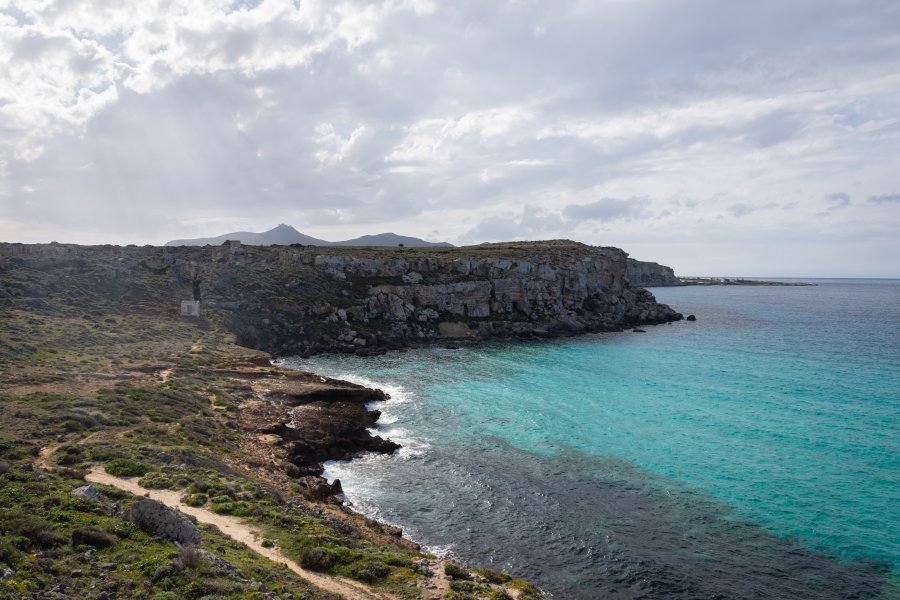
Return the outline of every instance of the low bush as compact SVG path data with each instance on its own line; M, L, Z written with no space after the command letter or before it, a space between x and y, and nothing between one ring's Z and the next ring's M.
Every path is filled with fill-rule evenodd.
M188 506L195 507L199 507L205 505L208 499L207 495L200 493L196 493L194 494L190 494L182 498L182 502Z
M70 466L82 461L84 457L81 449L76 446L70 446L64 449L64 452L56 459L57 465Z
M201 552L196 546L188 544L183 546L179 549L178 555L173 561L174 568L178 571L192 570L197 568L204 564L205 560Z
M444 574L453 579L467 580L471 579L471 575L464 568L459 565L455 563L447 563L444 567Z
M176 483L172 478L172 477L164 473L152 471L145 474L138 482L139 485L147 489L171 489L176 487Z
M456 579L450 582L450 589L458 592L473 593L478 590L478 587L474 582Z
M513 578L508 574L498 570L489 568L477 568L473 571L490 583L498 584L502 584L509 581Z
M254 514L252 503L245 501L222 502L218 503L214 502L211 506L211 510L218 514L238 516L249 516Z
M94 527L87 526L76 529L72 531L71 538L73 546L83 545L90 546L100 549L111 546L115 543L115 539L105 532Z
M301 550L299 564L304 568L319 571L324 571L329 569L335 562L333 554L315 546L304 546Z
M125 458L114 458L106 463L105 470L110 474L119 477L142 477L150 471L149 467L140 462Z
M378 580L385 577L390 574L390 568L377 560L367 559L351 564L349 570L349 575L355 579L369 583L373 583Z

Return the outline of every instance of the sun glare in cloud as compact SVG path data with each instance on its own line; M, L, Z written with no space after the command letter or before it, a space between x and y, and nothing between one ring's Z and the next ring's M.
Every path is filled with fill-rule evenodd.
M312 236L339 238L389 230L461 243L551 237L622 246L640 258L667 262L682 271L711 273L711 255L726 257L747 275L786 265L775 256L791 256L793 274L897 274L894 264L877 256L900 255L900 208L896 158L900 153L900 13L890 2L826 3L810 0L715 3L703 1L441 3L421 0L343 1L272 0L250 1L151 0L138 3L77 0L0 0L0 230L5 240L161 243L173 238L220 234L225 224L258 231L286 221Z

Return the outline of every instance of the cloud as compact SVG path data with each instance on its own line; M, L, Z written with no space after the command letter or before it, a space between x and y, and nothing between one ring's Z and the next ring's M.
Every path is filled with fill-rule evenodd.
M604 198L588 204L574 205L568 205L563 210L563 215L569 220L591 220L608 221L629 218L637 218L646 216L650 201L647 197L621 200L613 198Z
M796 242L847 233L846 252L861 252L889 227L900 227L892 194L900 142L899 15L890 3L871 3L864 12L850 3L803 0L718 3L701 0L656 4L651 12L642 2L438 2L419 0L254 0L250 2L158 0L130 3L89 0L0 2L0 233L1 239L155 243L237 229L264 229L283 221L320 237L346 238L382 230L477 242L500 237L573 237L590 243L662 243L673 228L703 238L784 227ZM675 249L659 245L659 261ZM827 219L813 218L831 204Z
M510 213L495 215L484 219L476 226L457 239L458 243L476 243L486 241L522 240L545 239L549 237L558 237L561 232L566 230L567 226L559 214L543 210L535 207L526 206L517 214Z
M840 193L832 193L824 195L824 199L831 204L827 210L831 211L845 208L851 205L851 197L847 194L842 192Z
M777 207L778 203L771 202L762 205L747 203L738 203L728 206L726 210L733 216L739 218L754 212L765 210Z
M900 203L900 194L887 194L883 195L869 196L869 202L879 204Z

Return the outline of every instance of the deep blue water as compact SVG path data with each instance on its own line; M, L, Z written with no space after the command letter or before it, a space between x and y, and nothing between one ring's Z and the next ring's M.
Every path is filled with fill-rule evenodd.
M698 287L654 289L658 299L699 320L648 328L645 334L626 332L533 343L499 343L459 350L427 349L363 359L343 356L285 360L285 365L382 387L392 394L377 430L405 445L398 454L330 464L325 475L339 477L354 508L399 526L428 549L474 563L489 564L525 575L559 598L899 598L900 589L900 280L820 280L817 287Z

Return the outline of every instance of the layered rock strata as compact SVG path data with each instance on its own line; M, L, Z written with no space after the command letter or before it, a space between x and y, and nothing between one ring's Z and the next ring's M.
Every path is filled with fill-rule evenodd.
M637 287L665 287L678 286L682 285L681 280L675 275L674 270L670 267L653 262L639 261L628 257L626 269L626 278L630 285Z
M458 248L324 248L300 245L259 247L238 245L178 248L0 244L0 302L21 299L36 302L50 294L66 294L76 303L85 300L84 288L90 287L91 305L84 307L96 311L98 299L177 314L179 300L200 299L204 316L223 320L235 333L240 344L278 354L332 351L366 354L419 344L504 337L539 337L614 330L677 320L683 317L634 283L634 266L630 278L627 254L618 248L589 246L565 240L495 244ZM29 277L4 278L4 265L28 266Z

